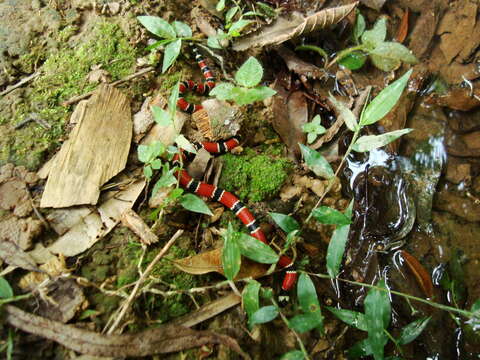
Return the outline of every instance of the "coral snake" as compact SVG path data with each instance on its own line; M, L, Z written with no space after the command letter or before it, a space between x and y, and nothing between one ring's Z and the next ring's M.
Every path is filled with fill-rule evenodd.
M251 236L268 245L266 237L253 215L241 201L233 194L227 191L221 189L213 185L198 181L191 177L186 170L181 168L182 162L188 159L183 152L175 154L173 161L173 165L179 165L180 169L175 174L182 187L200 196L207 197L222 204L235 213L235 214L247 228ZM197 83L190 80L181 82L179 88L179 98L176 105L183 111L191 114L202 109L202 105L192 104L186 101L182 96L188 91L194 91L203 95L208 95L208 92L215 87L215 79L211 71L197 49L193 48L195 58L201 70L206 81L203 83ZM237 137L233 137L228 140L215 142L203 142L194 144L197 149L202 148L211 153L217 155L225 153L239 145L239 141ZM281 268L287 269L282 284L282 291L290 291L296 282L297 276L297 272L292 269L293 260L283 254L279 259L278 264Z

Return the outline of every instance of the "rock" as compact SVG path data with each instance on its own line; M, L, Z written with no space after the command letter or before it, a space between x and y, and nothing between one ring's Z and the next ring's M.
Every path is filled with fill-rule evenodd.
M447 166L446 179L451 182L457 184L464 182L467 184L471 184L471 165L468 163L463 163L459 161L452 157L448 158Z
M438 191L434 199L434 209L445 211L471 222L476 222L480 221L480 204L475 203L475 201L468 197L462 197L459 193L451 191L448 189L443 189Z
M41 233L43 229L43 225L41 221L30 218L22 219L24 218L18 218L12 215L3 218L0 222L0 240L7 240L12 242L19 246L22 250L26 250L30 248L32 244L32 240Z

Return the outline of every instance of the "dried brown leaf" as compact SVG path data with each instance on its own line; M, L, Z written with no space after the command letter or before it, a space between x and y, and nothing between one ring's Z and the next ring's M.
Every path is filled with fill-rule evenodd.
M5 313L5 321L9 324L24 331L49 339L77 352L96 356L113 357L138 357L176 352L208 344L224 344L236 352L245 359L250 359L249 355L242 351L238 344L233 338L208 331L197 331L181 326L169 325L133 334L113 335L105 335L67 325L28 313L14 306L8 305L3 308Z
M294 52L283 46L279 46L276 50L279 55L285 62L289 70L294 72L299 75L303 75L309 78L319 79L326 74L324 70L310 63L304 61L297 57Z
M407 252L402 250L401 254L411 272L412 272L427 298L431 298L433 295L433 284L430 276L425 269L416 258Z
M252 47L261 47L274 44L279 44L293 38L311 33L322 29L337 23L343 19L357 6L358 2L351 4L323 10L305 18L297 13L293 13L289 19L281 17L269 25L252 34L240 39L233 45L233 50L240 51L246 50Z
M0 256L4 261L10 265L15 266L31 271L42 272L42 270L38 268L35 262L32 257L25 252L17 245L9 241L0 241Z

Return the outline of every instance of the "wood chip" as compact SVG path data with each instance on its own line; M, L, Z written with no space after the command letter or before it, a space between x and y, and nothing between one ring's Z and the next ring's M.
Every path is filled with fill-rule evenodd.
M124 169L129 152L132 135L132 121L129 100L120 91L108 85L102 85L98 91L89 101L82 120L78 123L56 157L51 169L41 201L41 207L51 207L55 208L86 204L96 204L100 193L100 186Z
M154 243L158 242L158 238L143 220L136 212L129 208L122 213L121 220L122 224L127 227L135 233L145 245L150 245Z

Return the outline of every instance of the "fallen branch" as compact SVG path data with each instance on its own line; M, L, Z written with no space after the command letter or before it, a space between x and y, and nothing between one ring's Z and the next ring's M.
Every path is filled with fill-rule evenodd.
M127 76L122 79L116 81L109 84L109 85L114 86L116 86L123 83L145 74L154 70L154 67L147 67L133 74ZM73 97L72 98L68 100L63 102L62 105L65 106L71 105L89 97L94 94L96 90L91 91L84 94Z
M24 78L17 83L11 86L6 88L4 91L0 92L0 96L1 96L5 95L18 88L29 82L34 79L40 75L40 72L35 72L35 73L31 75Z

